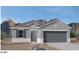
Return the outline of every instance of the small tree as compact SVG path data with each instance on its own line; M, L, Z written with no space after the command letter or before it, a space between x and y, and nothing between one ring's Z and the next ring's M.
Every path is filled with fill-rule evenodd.
M75 38L76 36L76 34L74 32L70 32L70 36L71 38Z
M1 40L4 40L6 37L6 33L2 31L1 32Z

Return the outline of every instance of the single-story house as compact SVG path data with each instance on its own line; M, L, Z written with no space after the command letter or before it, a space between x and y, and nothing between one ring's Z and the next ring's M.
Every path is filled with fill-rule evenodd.
M17 26L17 25L9 28L12 30L10 31L12 44L13 43L18 42L29 42L33 41L31 42L43 43L56 42L70 42L70 29L72 28L62 22L56 19L51 21L50 21L44 25L40 27L36 25L38 24L34 22L33 23L29 25L30 24L26 24L29 26L20 25L22 26Z

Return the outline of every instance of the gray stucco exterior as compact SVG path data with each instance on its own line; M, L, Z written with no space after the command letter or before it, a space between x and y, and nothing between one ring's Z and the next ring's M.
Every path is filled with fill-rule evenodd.
M13 43L18 42L30 42L31 41L31 37L29 29L23 29L25 28L20 29L16 28L17 29L13 28L15 29L11 29L11 33L12 41ZM22 34L26 34L24 35L22 36L24 37L16 37L18 36L18 32L16 32L20 30L23 30L25 32Z
M60 40L57 41L57 40L56 40L57 42L70 42L70 27L63 23L61 21L55 20L55 21L52 21L41 27L37 27L35 23L34 25L30 26L31 28L26 28L26 27L11 27L11 36L12 36L12 42L30 42L33 41L33 42L37 42L37 43L44 43L45 40L45 35L49 35L44 33L44 32L49 31L49 32L52 32L52 34L54 37L51 36L51 38L47 37L49 39L48 41L50 40L51 41L53 42L53 40L50 38L57 39L55 38L56 36L54 36L53 32L57 32L55 34L57 35L60 33L59 38L60 38ZM24 30L24 37L22 37L20 38L20 37L17 37L18 33L17 33L17 30ZM58 34L56 34L58 32ZM61 34L63 32L63 34ZM64 37L62 37L64 35ZM49 36L50 36L50 33ZM60 37L60 36L62 36ZM63 38L61 39L61 38ZM34 26L35 25L35 26ZM45 34L45 35L44 34ZM63 40L63 41L62 41Z
M43 37L44 31L53 31L64 32L65 30L66 34L66 39L67 37L66 42L70 42L70 27L63 23L59 21L57 21L53 23L52 21L52 23L47 25L43 27L38 29L37 42L45 43L44 42L44 35ZM61 40L61 42L62 42L62 41Z
M43 31L45 29L58 30L68 30L69 29L68 26L63 23L59 21L57 21L57 22L49 24L48 25L43 27Z

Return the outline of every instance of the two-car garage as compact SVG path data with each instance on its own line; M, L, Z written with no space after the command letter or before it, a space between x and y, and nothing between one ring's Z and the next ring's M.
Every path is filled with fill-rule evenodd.
M45 31L44 30L43 35L44 42L66 42L67 40L67 32L65 31Z
M70 29L72 28L62 22L58 20L54 20L50 22L44 26L38 29L37 40L37 42L46 43L55 43L53 42L61 43L62 41L62 43L66 42L70 42Z

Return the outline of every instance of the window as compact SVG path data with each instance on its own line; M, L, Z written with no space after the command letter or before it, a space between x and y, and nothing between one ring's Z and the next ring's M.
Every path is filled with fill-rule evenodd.
M16 38L26 38L26 30L24 29L20 30L16 30Z
M23 30L19 30L19 37L23 37Z

